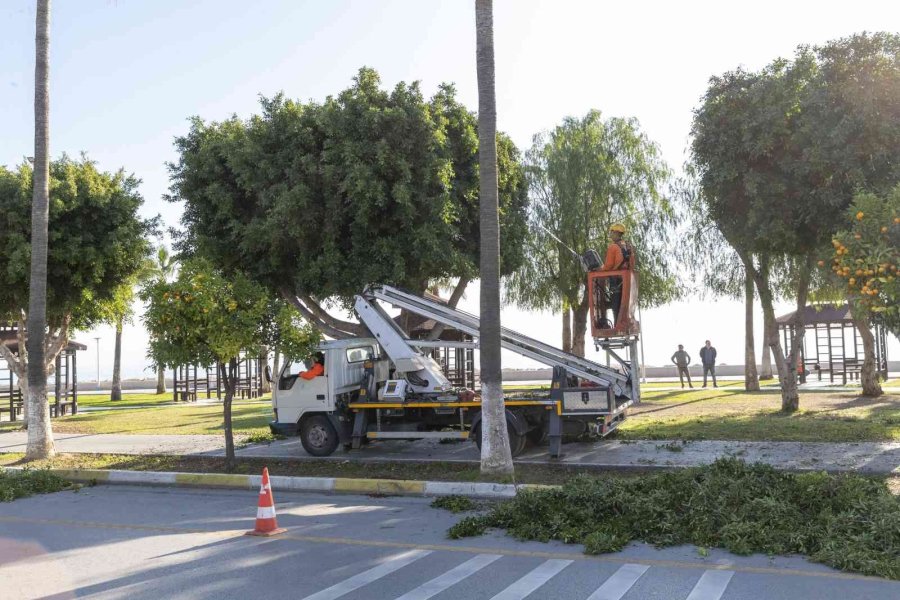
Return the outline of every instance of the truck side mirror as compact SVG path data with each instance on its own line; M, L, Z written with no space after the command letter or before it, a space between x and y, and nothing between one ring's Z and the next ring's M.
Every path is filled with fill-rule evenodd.
M272 383L272 371L270 365L266 364L264 371L264 376L266 380L268 383Z

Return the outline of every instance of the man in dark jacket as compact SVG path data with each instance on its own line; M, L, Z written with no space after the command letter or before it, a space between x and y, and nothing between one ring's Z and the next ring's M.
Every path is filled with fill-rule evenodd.
M716 349L711 344L710 340L706 340L705 345L699 352L703 368L703 377L704 375L703 387L707 388L707 372L711 375L713 386L717 388L717 384L715 372L715 362L717 354Z
M690 388L693 388L688 368L692 358L684 351L683 345L678 345L678 349L671 357L672 362L677 366L678 373L682 388L684 388L684 378L686 377Z

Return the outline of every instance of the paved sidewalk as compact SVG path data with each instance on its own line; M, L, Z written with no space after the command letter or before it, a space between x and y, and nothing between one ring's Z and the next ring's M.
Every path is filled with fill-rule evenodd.
M520 463L548 463L617 468L680 467L702 465L724 456L736 456L748 462L761 462L787 469L806 470L853 471L869 473L900 473L900 442L827 443L698 441L690 442L604 440L596 442L583 442L563 445L565 455L559 459L550 458L545 447L531 448L516 460ZM214 456L223 454L224 439L219 435L183 435L55 434L57 451L71 453L168 454ZM479 456L473 443L442 444L432 441L391 441L371 444L362 450L350 452L340 450L329 458L335 460L453 462L478 462ZM236 455L245 457L294 459L310 459L296 437L267 444L258 444L238 449ZM0 452L24 452L26 437L25 432L0 433Z

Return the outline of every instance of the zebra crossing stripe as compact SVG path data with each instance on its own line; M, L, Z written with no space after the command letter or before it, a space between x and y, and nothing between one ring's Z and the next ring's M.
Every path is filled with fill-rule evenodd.
M686 600L719 600L724 593L735 571L717 570L707 570L702 575Z
M573 562L572 560L551 559L546 561L513 583L505 589L493 597L491 600L520 600L525 598L544 584Z
M502 556L494 554L480 554L445 573L427 582L402 596L396 600L427 600L487 566Z
M634 564L629 563L622 566L591 595L587 600L620 600L637 581L650 567L646 565Z
M431 551L421 550L412 550L394 556L388 561L364 572L358 574L328 588L306 597L304 600L334 600L392 573L409 564L432 553Z

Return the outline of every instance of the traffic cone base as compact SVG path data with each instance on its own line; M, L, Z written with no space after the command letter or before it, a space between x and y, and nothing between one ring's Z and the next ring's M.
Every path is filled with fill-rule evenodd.
M262 479L259 496L256 521L254 530L246 532L246 535L261 536L272 536L288 531L284 528L278 528L273 496L272 492L267 468L263 469Z

